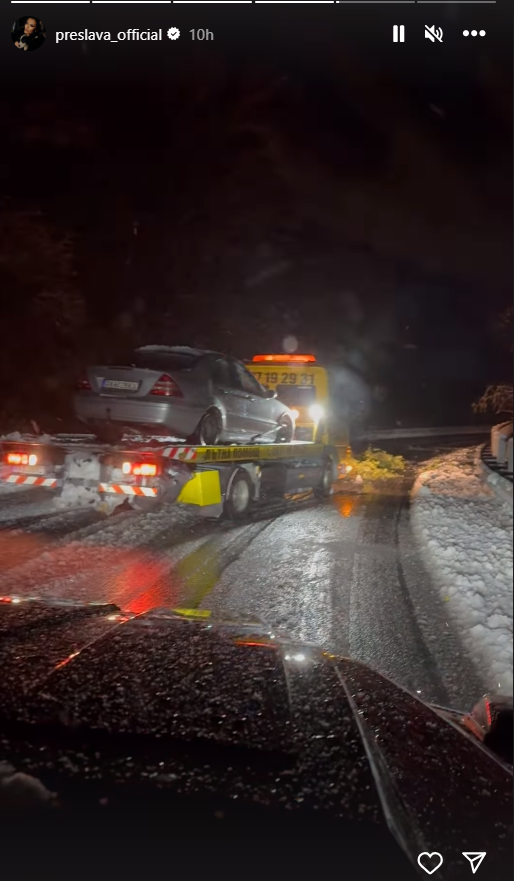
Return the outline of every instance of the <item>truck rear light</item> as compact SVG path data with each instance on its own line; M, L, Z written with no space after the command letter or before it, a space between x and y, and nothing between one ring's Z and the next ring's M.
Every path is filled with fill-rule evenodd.
M37 455L33 454L19 453L12 452L7 454L6 457L7 464L12 465L28 465L33 466L37 464L38 459Z
M163 374L154 385L150 393L149 394L169 397L171 396L182 397L182 394L179 388L173 379L169 375Z
M157 472L157 465L154 463L142 462L144 463L130 462L124 462L122 465L122 471L124 475L143 476L156 476Z
M83 376L84 377L81 377L78 383L78 389L81 390L91 390L91 386L89 381L87 377Z

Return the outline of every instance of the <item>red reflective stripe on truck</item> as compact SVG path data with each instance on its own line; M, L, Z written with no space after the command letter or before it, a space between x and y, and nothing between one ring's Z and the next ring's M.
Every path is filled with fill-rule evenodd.
M4 481L11 484L20 485L26 484L35 486L56 487L58 484L58 479L31 476L11 475L6 478L3 478Z
M162 455L164 457L172 459L179 459L183 461L190 461L195 459L197 455L197 451L195 447L168 447L163 450Z
M149 496L154 497L158 495L158 489L150 487L142 487L127 485L120 485L101 483L98 488L98 492L143 496Z

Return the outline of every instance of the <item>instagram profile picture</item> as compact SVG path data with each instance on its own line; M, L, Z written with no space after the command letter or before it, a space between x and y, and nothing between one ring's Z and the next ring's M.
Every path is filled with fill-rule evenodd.
M23 51L33 51L41 47L45 43L46 33L43 23L35 16L28 15L20 18L15 21L11 30L11 39L16 50Z

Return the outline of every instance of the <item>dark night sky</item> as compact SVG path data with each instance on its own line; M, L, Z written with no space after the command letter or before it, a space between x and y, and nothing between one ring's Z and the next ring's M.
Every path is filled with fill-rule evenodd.
M495 318L512 299L512 16L487 6L479 13L490 37L479 46L448 41L436 47L423 39L420 10L401 11L413 40L398 48L389 41L393 12L340 9L297 7L294 18L284 9L173 9L173 20L185 37L176 44L54 44L54 30L169 27L169 11L88 7L65 11L46 6L47 45L34 54L2 52L2 74L13 84L0 95L1 116L7 123L0 182L0 274L6 327L24 326L23 334L6 334L0 356L0 411L25 415L62 409L79 362L114 357L138 342L186 342L229 350L241 357L278 347L289 332L341 372L371 402L379 385L386 398L371 417L444 421L457 408L463 422L483 384L503 378L507 354L495 341ZM438 13L447 34L457 38L470 13L456 6ZM213 44L191 44L185 36L192 23L213 28ZM8 378L13 359L23 367L15 390Z

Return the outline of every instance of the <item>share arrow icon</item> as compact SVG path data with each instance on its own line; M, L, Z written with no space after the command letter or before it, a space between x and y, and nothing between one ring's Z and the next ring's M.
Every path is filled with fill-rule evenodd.
M486 852L462 852L462 854L470 863L472 872L474 875L481 864L483 860L486 855Z

